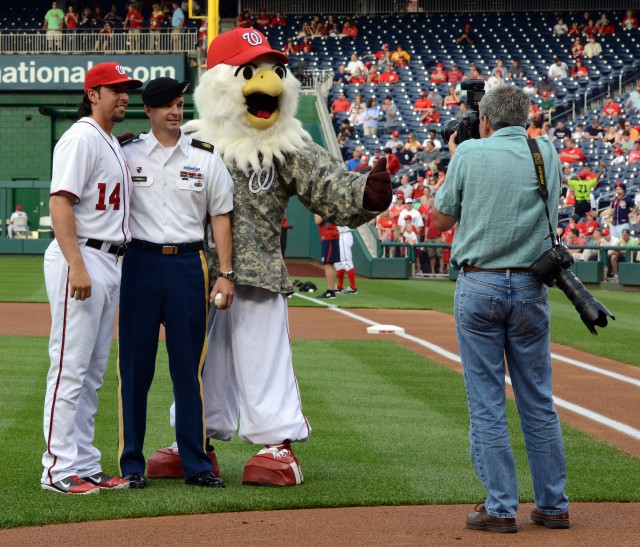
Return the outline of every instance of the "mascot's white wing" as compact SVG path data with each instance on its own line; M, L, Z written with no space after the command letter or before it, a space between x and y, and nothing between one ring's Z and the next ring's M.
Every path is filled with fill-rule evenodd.
M247 106L243 92L245 81L237 67L221 64L205 72L194 92L195 103L200 118L189 122L183 127L184 131L192 137L213 144L229 168L236 166L248 174L250 170L258 171L271 166L275 159L284 160L284 153L294 153L306 147L312 139L295 117L301 85L289 71L283 81L283 90L278 98L279 116L276 122L268 129L257 129L246 119Z

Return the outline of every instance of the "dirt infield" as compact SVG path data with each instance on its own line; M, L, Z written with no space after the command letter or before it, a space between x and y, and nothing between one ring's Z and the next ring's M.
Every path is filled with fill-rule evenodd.
M121 525L116 521L75 524L0 530L0 545L78 545L77 538L91 529L91 545L109 545L123 541L122 530L136 530L134 542L140 546L182 543L196 545L244 545L286 543L290 545L520 545L637 545L637 517L640 512L640 504L591 504L575 503L570 506L574 526L568 530L553 531L531 524L527 518L532 504L523 504L518 516L519 534L504 537L465 530L464 519L471 506L427 506L352 508L234 513L140 519ZM560 398L638 429L640 425L640 414L636 413L637 387L554 358L554 393ZM386 336L416 352L459 371L460 365L417 341L390 335L366 335L366 323L331 309L290 308L291 338L344 338L353 339ZM435 312L349 309L352 314L373 321L405 327L408 335L430 342L452 353L457 353L453 317ZM0 334L48 336L50 318L47 304L0 304ZM560 417L581 429L617 445L636 456L640 456L640 441L567 410L559 408ZM640 381L640 369L553 344L552 353ZM320 275L318 268L312 272L300 272L300 276Z

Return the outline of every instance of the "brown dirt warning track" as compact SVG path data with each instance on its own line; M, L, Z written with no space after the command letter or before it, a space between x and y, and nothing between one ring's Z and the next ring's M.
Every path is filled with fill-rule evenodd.
M570 509L573 526L568 530L550 530L533 524L527 519L533 504L522 504L518 516L519 533L502 535L467 530L463 524L471 506L417 506L323 509L231 513L137 519L125 522L111 521L0 530L0 545L77 545L80 536L92 545L132 544L122 534L123 530L135 530L136 545L301 545L480 545L512 545L577 546L604 545L628 546L640 544L638 529L640 504L605 503L572 503ZM574 349L554 344L552 348L554 392L560 403L565 402L577 406L569 408L557 406L561 418L581 429L616 445L635 456L640 456L640 441L632 435L640 428L640 415L636 406L640 385L640 368L587 354ZM355 339L387 337L415 352L460 372L460 364L443 354L439 348L457 355L454 321L450 315L425 311L349 309L349 315L333 309L290 308L290 326L292 339ZM0 304L0 334L48 336L50 324L48 304ZM367 321L404 327L407 336L366 334ZM629 427L632 434L621 432L593 419L602 416ZM320 270L312 272L299 271L298 276L320 275ZM358 298L345 295L331 302L339 306L340 298ZM575 409L585 409L585 416Z

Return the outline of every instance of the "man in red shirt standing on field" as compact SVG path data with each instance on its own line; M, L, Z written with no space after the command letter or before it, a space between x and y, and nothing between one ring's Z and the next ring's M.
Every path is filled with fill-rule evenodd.
M318 215L314 215L315 222L318 226L321 242L322 263L324 267L325 276L327 284L327 290L317 298L328 299L336 299L335 287L336 275L335 263L340 261L339 244L339 231L336 225L325 221Z

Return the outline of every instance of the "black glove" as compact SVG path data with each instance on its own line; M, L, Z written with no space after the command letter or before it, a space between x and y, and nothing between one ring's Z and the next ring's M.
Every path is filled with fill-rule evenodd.
M381 211L385 210L390 206L392 198L392 187L390 174L386 169L387 162L386 158L381 158L374 167L368 176L364 191L363 208L369 211Z

